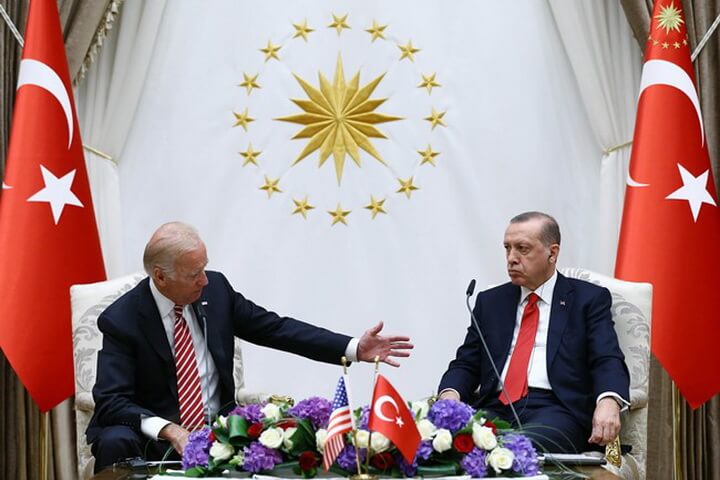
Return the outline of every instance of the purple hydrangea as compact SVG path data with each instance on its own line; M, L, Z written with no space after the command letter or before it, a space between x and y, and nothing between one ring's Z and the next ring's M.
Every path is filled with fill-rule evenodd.
M412 463L408 463L402 454L396 451L393 456L396 464L402 473L404 477L412 478L416 476L417 470L417 455Z
M487 475L486 452L483 450L476 447L467 454L462 460L460 464L464 471L473 478L483 478Z
M187 470L197 466L208 467L209 451L211 445L210 436L211 431L208 427L194 432L189 435L187 444L183 451L182 460L183 469Z
M353 445L346 445L336 458L336 462L338 466L344 470L351 472L356 471L357 466L356 463L356 456L355 449ZM366 458L366 449L360 449L360 463L364 463Z
M536 475L540 472L540 468L537 453L529 438L523 435L513 434L507 434L502 436L501 441L502 445L513 452L514 456L512 470L524 476L531 476Z
M238 415L246 420L251 423L257 423L262 421L265 417L262 411L262 406L258 404L250 404L245 406L238 406L231 410L228 415Z
M370 430L368 429L369 417L369 412L370 410L368 405L361 407L360 411L359 422L358 421L359 426L358 428L362 430Z
M326 399L319 397L311 397L301 401L295 406L288 410L289 414L302 419L306 419L310 421L316 429L326 428L329 420L332 409L331 403Z
M430 409L428 415L428 419L438 428L442 428L447 429L454 433L459 430L465 427L474 413L472 408L468 405L462 402L448 399L443 399L435 402Z
M432 441L430 440L426 440L421 442L417 450L415 459L418 461L423 461L428 460L433 452Z
M266 447L258 442L252 442L249 446L244 448L244 460L243 469L248 472L257 473L263 471L271 470L278 464L282 462L282 456L279 451Z

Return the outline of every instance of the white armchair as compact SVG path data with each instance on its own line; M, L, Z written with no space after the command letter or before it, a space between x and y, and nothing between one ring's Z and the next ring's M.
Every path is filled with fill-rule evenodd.
M92 391L96 379L97 353L102 347L102 337L97 327L97 317L114 301L132 288L147 275L139 272L111 280L91 284L75 285L70 288L72 315L73 346L75 370L76 447L78 460L78 478L82 480L88 479L92 476L94 459L86 442L85 432L94 410ZM234 357L234 379L236 387L236 401L239 403L264 400L267 396L260 393L250 393L244 387L242 354L240 344L240 340L236 339Z
M627 282L579 268L566 268L560 272L567 276L584 280L608 288L612 296L612 315L621 350L623 351L630 375L630 410L623 415L620 439L622 444L632 445L632 452L622 456L622 466L618 469L611 466L605 467L625 479L642 480L646 478L648 396L649 386L650 356L650 338L652 299L652 285L648 283Z

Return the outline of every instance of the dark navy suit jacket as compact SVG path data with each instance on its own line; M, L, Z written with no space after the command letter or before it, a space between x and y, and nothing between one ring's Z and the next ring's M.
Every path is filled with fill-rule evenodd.
M147 277L106 309L98 318L98 326L103 335L103 348L98 352L97 379L93 391L95 410L87 431L88 443L92 443L102 428L115 425L127 425L140 434L140 415L161 417L179 423L179 411L175 362ZM217 368L219 377L220 405L226 408L234 402L233 357L235 336L253 343L286 351L327 363L339 363L351 338L291 318L281 317L255 304L236 292L221 273L207 271L208 284L204 289L200 299L192 306L198 319L197 304L203 301L207 319L207 337L208 347Z
M625 400L629 400L629 375L618 342L610 312L611 298L608 290L584 281L568 278L558 273L551 306L546 355L548 377L554 394L565 407L571 411L582 425L590 426L597 396L604 392L615 392ZM498 395L498 381L486 356L475 328L470 324L463 344L457 351L456 358L451 362L440 383L439 392L449 387L459 392L462 400L481 408L485 400ZM478 294L474 313L500 373L509 355L516 319L517 309L521 293L520 287L507 283Z

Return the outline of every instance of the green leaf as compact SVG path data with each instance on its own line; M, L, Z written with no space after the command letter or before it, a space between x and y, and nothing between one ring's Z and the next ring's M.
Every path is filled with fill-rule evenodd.
M446 465L420 466L418 466L417 471L417 475L425 477L432 476L451 476L456 475L460 467L456 464L448 464Z
M227 418L227 423L229 435L228 435L230 442L235 441L241 439L249 439L247 432L248 426L248 422L243 418L237 415L232 415Z
M202 477L206 474L207 470L205 467L196 466L186 470L185 472L185 476L187 477L191 477L195 478Z

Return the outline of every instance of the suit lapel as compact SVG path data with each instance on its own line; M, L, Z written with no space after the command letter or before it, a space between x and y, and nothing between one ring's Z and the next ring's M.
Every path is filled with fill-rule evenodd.
M225 337L231 333L221 331L220 323L212 320L214 308L212 304L203 295L198 301L192 304L192 307L201 329L203 330L203 334L207 333L206 344L216 366L220 379L223 383L227 383L228 380L225 375L227 369L223 368L227 361L229 353L225 348ZM203 318L200 314L197 307L201 302L206 313L207 319ZM203 325L207 320L207 326Z
M139 307L141 318L140 322L140 327L151 345L166 364L174 366L174 360L163 324L154 299L150 290L149 279L145 279L145 283L142 287L141 291L140 308Z
M548 373L560 345L564 331L566 327L574 295L573 287L570 283L562 274L558 273L557 279L553 295L549 323L547 346L547 367Z

